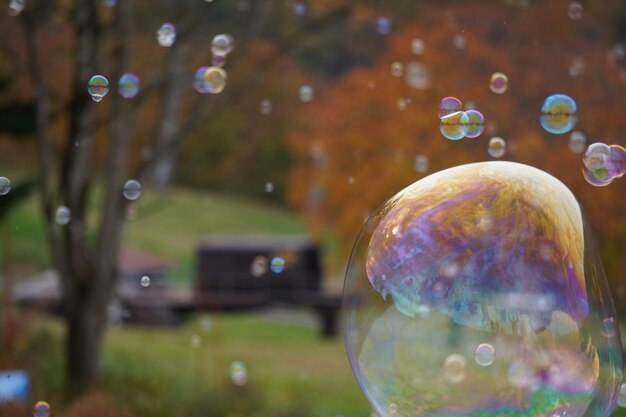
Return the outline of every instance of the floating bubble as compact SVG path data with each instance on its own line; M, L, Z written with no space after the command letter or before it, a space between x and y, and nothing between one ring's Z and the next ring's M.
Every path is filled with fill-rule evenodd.
M268 193L270 193L274 191L274 184L271 182L266 182L265 185L265 191Z
M500 137L492 137L489 142L488 147L488 154L492 157L497 158L501 158L505 154L506 148L506 143L504 139Z
M619 145L609 145L610 151L610 155L608 167L609 174L614 178L619 178L623 176L626 170L626 149Z
M88 85L88 92L91 96L94 101L99 102L105 96L106 96L109 90L109 83L106 77L99 75L95 75L90 78Z
M49 417L51 413L51 408L49 404L47 402L43 401L39 401L34 405L33 410L33 417Z
M26 5L26 0L11 0L9 3L8 14L12 16L17 16L25 9Z
M462 112L462 104L460 100L454 97L446 97L442 99L439 105L438 116L440 119L453 113Z
M576 1L572 1L569 5L568 8L567 13L570 19L575 20L580 20L582 17L583 11L583 7L580 3Z
M202 341L200 336L196 334L195 334L191 336L190 342L192 349L197 349L201 347L201 345Z
M268 264L268 259L264 256L259 255L254 258L251 265L250 270L251 275L255 277L259 277L263 275L267 272Z
M569 74L572 78L576 78L583 74L585 70L585 63L583 59L579 57L574 57L570 66L568 70Z
M55 220L57 224L61 225L65 225L69 223L71 219L71 213L70 209L66 206L62 205L57 208L55 212Z
M440 130L444 137L451 140L458 140L462 139L465 135L464 129L462 126L462 118L464 115L464 113L459 111L459 112L452 113L445 116L440 119Z
M246 384L248 379L248 373L246 364L242 361L233 361L230 366L230 373L231 381L236 385L242 386Z
M173 24L169 23L163 23L157 31L156 36L157 41L160 46L165 47L171 47L175 43L176 37L176 28Z
M391 65L391 72L392 76L396 77L400 77L402 76L404 71L404 67L402 63L400 62L393 62Z
M616 329L617 325L615 319L612 317L608 317L610 318L605 318L602 323L602 334L607 337L614 337L617 333Z
M299 90L299 96L301 101L304 102L311 102L313 99L314 95L314 91L312 87L308 85L302 85Z
M195 72L193 85L195 90L203 94L211 93L212 94L217 94L223 91L226 85L227 75L225 71L219 67L201 67Z
M594 171L592 171L584 167L582 170L584 179L591 185L598 187L602 187L607 186L612 183L613 179L608 173L605 169L601 169Z
M137 181L132 179L125 182L123 189L123 196L128 200L132 201L136 200L140 197L141 191L141 184Z
M476 110L468 110L462 114L460 121L461 125L461 129L465 137L471 138L475 138L481 135L484 130L484 117L482 113Z
M450 383L456 384L462 382L465 378L466 362L465 358L461 355L457 354L450 354L445 360L443 366L443 376L446 381Z
M264 99L260 101L259 108L259 112L264 115L269 115L272 111L272 102L268 99Z
M0 195L5 195L9 193L11 189L11 183L9 179L5 177L0 177Z
M399 98L396 103L396 108L397 106L398 110L402 111L406 110L408 103L406 99L404 98Z
M306 14L306 5L302 2L298 1L294 3L294 8L293 8L295 16L302 16Z
M484 343L478 345L474 352L474 359L477 364L484 367L489 366L494 363L495 355L495 350L493 346L489 344Z
M577 108L575 101L569 96L562 94L556 94L550 96L545 100L541 110L542 114L540 118L540 122L543 128L550 133L557 134L565 133L571 130L574 126L576 124L577 118L576 114Z
M591 171L595 171L599 170L604 169L608 171L607 167L611 157L611 149L606 143L597 142L590 145L587 149L583 158L583 163L586 168Z
M431 76L430 72L426 66L420 63L416 62L409 62L406 66L405 77L405 81L408 86L420 90L424 90L429 88L431 84Z
M228 54L233 51L234 45L234 39L231 35L227 34L219 34L214 37L212 41L211 50L214 55L220 55L224 56Z
M579 154L585 152L586 140L586 136L581 131L575 131L571 133L568 146L571 152Z
M535 168L511 162L490 161L454 167L423 178L385 201L370 217L358 237L348 265L344 289L342 321L348 356L358 382L379 415L386 415L390 403L397 404L397 416L426 417L476 417L512 415L561 417L608 416L614 407L622 371L621 344L617 325L614 338L602 335L603 320L616 315L594 241L581 208L571 191L556 178ZM494 346L495 362L486 368L468 360L480 343ZM428 307L428 316L420 317L423 306Z
M454 38L453 43L455 47L456 48L460 50L465 49L466 45L466 41L464 36L461 34L457 34Z
M377 19L376 24L376 29L379 34L384 35L388 35L391 31L391 21L388 17L382 16Z
M424 52L425 48L425 44L423 40L415 38L416 39L412 39L411 44L411 52L416 55L422 55Z
M138 76L132 73L124 73L120 78L118 85L118 91L121 96L125 98L133 98L138 94L139 90L139 83L140 81Z
M143 276L140 280L140 285L145 288L149 286L151 282L150 278L147 276Z
M620 406L626 408L626 383L622 383L624 384L621 384L618 396L617 403Z
M500 72L496 72L491 75L490 81L490 87L491 91L497 94L502 94L507 91L508 87L508 77L504 73Z
M285 268L285 259L279 256L275 256L271 261L271 265L270 267L272 272L278 274L283 272Z

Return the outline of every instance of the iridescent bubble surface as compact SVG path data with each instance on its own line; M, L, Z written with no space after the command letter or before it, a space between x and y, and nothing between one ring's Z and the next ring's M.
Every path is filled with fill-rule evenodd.
M475 138L481 135L484 130L484 116L480 111L476 110L468 110L462 114L460 121L461 125L462 131L465 137L471 138Z
M474 359L476 363L480 366L489 366L494 363L495 357L495 350L493 346L487 343L484 343L477 346L474 352Z
M161 47L171 47L175 43L176 37L176 29L174 25L170 23L163 23L157 31L156 36L157 41Z
M277 274L278 274L283 272L285 268L285 259L279 256L275 256L272 260L270 265L271 271Z
M39 401L34 405L33 410L33 417L49 417L51 413L51 409L50 404L44 401Z
M508 77L504 73L500 72L496 72L491 75L490 81L490 87L491 91L497 94L502 94L507 91L508 87Z
M456 112L445 116L440 119L440 131L446 139L454 140L458 140L462 139L465 135L465 130L462 125L462 118L465 114L462 112Z
M123 188L123 196L128 200L132 201L136 200L140 197L141 193L141 184L137 181L133 179L126 181Z
M576 113L577 111L577 106L574 100L569 96L562 94L556 94L548 97L544 102L541 110L542 114L540 117L541 126L550 133L557 134L562 134L571 130L576 123L577 119Z
M11 189L11 182L8 178L4 177L0 177L0 195L5 195L9 193Z
M619 178L623 176L626 170L626 150L623 146L613 144L609 146L610 148L610 155L608 167L609 174L614 178Z
M438 109L438 118L442 118L453 113L459 112L463 110L462 104L460 100L454 97L445 97L440 103Z
M212 94L217 94L222 92L226 86L227 78L227 74L221 67L201 67L195 72L193 85L195 90L203 94L211 93Z
M95 75L90 78L88 85L88 92L91 96L93 100L97 102L101 100L105 96L106 96L109 90L109 83L106 77L99 75Z
M425 417L474 417L609 416L615 405L621 380L622 358L618 325L613 336L603 334L603 321L616 315L592 234L577 201L567 187L551 175L532 167L511 162L493 161L454 167L423 178L384 202L370 217L356 241L346 274L342 320L349 360L361 388L379 415L384 415L390 403L396 404L398 416ZM491 345L494 355L491 363L491 348L474 355L481 344Z
M133 98L138 94L139 90L139 83L140 81L138 76L132 73L124 73L120 78L118 85L118 91L121 96L125 98Z

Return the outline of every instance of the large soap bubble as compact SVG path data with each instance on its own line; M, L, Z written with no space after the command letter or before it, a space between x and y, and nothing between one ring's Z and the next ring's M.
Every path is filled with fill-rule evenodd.
M560 181L538 169L516 163L493 161L455 167L426 177L387 200L368 220L354 247L346 275L343 322L349 359L361 388L380 416L556 417L609 416L616 403L622 367L620 334L614 318L615 312L593 238L576 199ZM605 329L607 322L614 323L610 332Z

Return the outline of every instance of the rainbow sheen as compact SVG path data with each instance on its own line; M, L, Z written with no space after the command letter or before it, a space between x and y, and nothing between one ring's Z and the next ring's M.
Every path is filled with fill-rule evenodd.
M438 116L440 119L453 113L459 112L463 110L462 104L460 100L454 97L446 97L439 102L438 112Z
M163 23L157 31L156 36L157 41L161 47L171 47L174 43L176 39L176 29L174 25L170 23Z
M425 177L392 196L369 217L355 244L346 273L342 319L348 356L358 383L378 414L383 415L395 403L395 415L417 417L557 417L609 416L614 408L622 375L622 358L619 326L615 325L607 337L605 321L616 316L594 240L579 204L569 189L553 176L530 166L510 162L492 161L454 167Z
M11 189L11 182L8 178L4 177L0 177L0 195L5 195L9 193Z
M626 149L619 145L609 145L610 151L610 155L608 165L608 170L610 175L614 178L619 178L623 176L626 170Z
M217 94L223 91L226 85L227 75L223 69L219 67L205 67L207 66L198 68L195 74L193 84L195 90L203 94L211 93L212 94Z
M479 136L484 130L484 116L480 111L471 109L467 111L462 114L460 122L461 124L461 129L465 137L471 138L475 138Z
M508 77L504 73L500 72L496 72L491 75L490 81L490 87L491 91L497 94L502 94L507 91L508 87Z
M454 140L458 140L462 139L465 135L465 130L462 125L462 118L464 113L459 111L445 116L440 119L440 131L446 139Z
M140 81L138 76L132 73L124 73L120 78L118 85L118 91L121 96L125 98L133 98L138 94L139 90L139 83Z
M591 185L598 187L603 187L608 185L612 183L613 179L608 173L608 171L604 169L600 169L593 171L583 167L582 171L584 179Z
M540 117L540 124L547 132L555 134L562 134L571 130L576 123L577 119L576 113L577 111L577 106L575 101L569 96L562 94L556 94L548 97L544 102L541 110L542 114Z
M271 271L277 274L281 273L284 271L285 267L285 259L279 256L275 256L271 261L270 267Z
M106 77L99 75L95 75L90 78L88 85L88 92L92 97L95 101L99 101L105 96L106 96L109 90L109 83Z
M47 402L43 401L38 401L33 407L33 417L49 417L51 413L51 408L49 404Z

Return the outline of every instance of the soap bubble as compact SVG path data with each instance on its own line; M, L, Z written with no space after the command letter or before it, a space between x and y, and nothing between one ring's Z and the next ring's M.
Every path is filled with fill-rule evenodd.
M406 65L405 76L405 81L408 86L420 90L424 90L429 88L431 84L431 77L430 72L427 67L422 64L418 62L410 62Z
M440 119L440 130L444 137L451 140L457 140L461 139L465 136L465 132L462 126L462 117L464 116L464 112L456 112L445 116Z
M424 173L428 170L429 164L429 160L427 156L423 155L418 155L415 157L414 164L414 169L419 173Z
M170 23L163 23L157 31L156 38L160 46L164 47L168 47L172 46L175 42L176 38L176 29L174 25Z
M556 94L550 96L545 100L541 110L542 114L540 118L540 122L543 128L550 133L557 134L565 133L571 130L574 126L576 124L577 118L576 114L577 108L575 101L569 96L562 94Z
M494 363L495 355L495 350L493 346L487 343L484 343L477 346L474 352L474 358L476 363L480 366L489 366Z
M135 97L138 93L139 89L139 83L140 81L138 76L132 73L124 73L120 78L118 85L118 91L121 96L125 98L131 98Z
M65 225L69 223L71 219L71 213L70 209L66 206L62 205L57 208L55 212L55 220L57 224L61 225Z
M572 61L568 70L569 74L572 78L576 78L583 74L585 70L585 64L584 60L580 57L574 57Z
M491 75L490 81L490 87L491 91L497 94L502 94L507 91L508 87L508 77L504 73L500 72L496 72Z
M228 54L233 50L234 46L234 40L232 36L228 34L219 34L214 37L212 41L211 47L211 51L212 51L214 55L220 55L224 56Z
M392 76L396 77L400 77L402 76L404 71L404 67L402 63L400 62L393 62L391 65L391 72Z
M242 361L233 361L230 366L230 373L231 381L236 385L245 385L248 379L248 373L246 364Z
M0 177L0 195L5 195L9 193L11 189L11 183L9 179L5 177Z
M622 383L620 387L617 403L619 405L622 407L626 408L626 383Z
M571 152L579 154L585 152L586 140L586 136L581 131L575 131L571 133L569 141L569 148Z
M34 405L33 410L33 417L49 417L51 413L51 408L49 404L47 402L43 401L39 401Z
M591 185L598 187L602 187L607 186L612 183L613 179L608 173L609 172L603 169L592 171L584 167L583 168L583 176L586 181Z
M438 116L440 119L451 114L462 111L462 104L460 100L454 97L446 97L442 99L439 105Z
M583 158L583 163L586 168L591 171L595 171L603 169L607 169L608 162L611 156L611 148L604 143L597 142L590 145L587 149L585 154Z
M213 54L211 62L213 67L222 67L225 65L226 61L226 55L221 55Z
M140 285L145 288L149 286L151 282L150 278L147 276L143 276L140 280Z
M462 114L460 121L461 125L461 129L465 137L471 138L475 138L481 135L484 130L484 117L482 113L476 110L468 110Z
M568 8L567 13L570 19L575 20L580 20L582 17L583 11L583 7L580 3L576 1L572 1L569 5Z
M12 16L17 16L25 9L26 5L26 0L11 0L9 3L9 7L8 14Z
M609 174L614 178L619 178L623 176L626 170L626 149L619 145L610 145L610 155L608 167Z
M384 202L370 217L356 241L346 273L342 318L348 356L359 385L379 415L386 415L389 404L397 404L397 415L414 417L523 415L528 417L564 415L578 417L591 415L608 416L614 407L621 378L622 360L619 327L615 326L615 337L604 336L602 320L616 316L594 240L581 208L570 190L554 177L535 168L511 162L493 161L454 167L423 178ZM493 346L496 361L485 367L467 360L481 343ZM425 305L429 315L420 315Z
M251 275L255 277L259 277L263 275L267 272L268 264L268 260L265 256L259 255L254 258L251 265L250 270Z
M294 14L297 16L302 16L306 14L306 5L302 2L299 1L295 2L293 9L294 9Z
M308 85L302 85L299 90L299 96L301 101L304 102L310 102L313 100L314 92L312 87Z
M379 34L384 35L388 35L391 31L391 21L388 17L382 16L377 19L376 25L376 29Z
M504 139L500 137L492 137L489 142L488 147L488 154L495 158L501 158L505 154L506 148L506 143Z
M274 191L274 184L271 182L266 182L265 185L265 191L268 193L270 193Z
M425 44L423 40L419 39L415 38L417 39L412 39L411 44L411 52L416 55L422 55L424 52L425 48Z
M268 99L262 99L259 105L259 110L261 114L265 115L269 115L272 111L272 102Z
M109 90L109 83L106 77L99 75L95 75L90 78L88 85L88 92L91 96L94 101L99 102L105 96L106 96Z
M616 323L614 318L612 317L608 317L610 318L605 318L602 323L602 334L607 337L613 337L616 335L616 331L617 323Z
M136 200L140 197L141 191L141 184L137 181L132 179L125 182L123 189L123 194L126 199L132 201Z
M282 257L278 256L277 256L272 259L271 264L271 271L277 274L281 273L284 271L285 267L285 261Z
M464 36L461 34L457 34L454 38L453 43L455 47L456 48L460 50L465 49L466 45L466 41Z
M201 67L195 72L193 85L195 90L203 94L211 93L213 94L217 94L223 91L226 85L227 75L223 69L218 67Z

